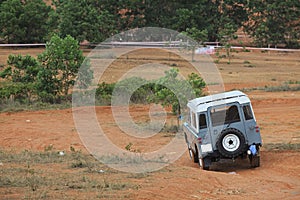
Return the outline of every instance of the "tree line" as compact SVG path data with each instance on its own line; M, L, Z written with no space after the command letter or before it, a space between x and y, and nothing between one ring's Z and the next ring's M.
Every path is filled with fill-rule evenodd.
M191 0L187 1L179 0L120 0L116 1L106 0L53 0L51 6L46 4L43 0L0 0L0 39L2 43L39 43L47 41L55 34L65 38L68 34L80 42L85 41L93 43L99 43L115 34L131 29L139 27L157 27L168 28L180 32L184 32L200 43L204 41L223 41L227 38L235 39L234 35L238 29L242 29L253 38L256 45L261 46L284 44L288 47L299 48L300 24L300 2L297 0L244 0L237 1L231 0Z

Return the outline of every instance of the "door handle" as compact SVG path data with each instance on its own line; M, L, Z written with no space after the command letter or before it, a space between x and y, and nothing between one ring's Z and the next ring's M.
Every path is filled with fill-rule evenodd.
M213 132L215 136L218 132L216 129L215 129Z

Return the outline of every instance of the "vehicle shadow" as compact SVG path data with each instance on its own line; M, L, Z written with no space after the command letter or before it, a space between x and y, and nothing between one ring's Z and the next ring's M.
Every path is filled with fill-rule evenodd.
M209 171L221 172L232 173L230 172L234 173L240 171L242 171L252 169L250 165L249 159L248 158L242 159L240 158L238 158L234 160L228 159L221 159L221 160L217 162L213 162L211 166L210 167Z

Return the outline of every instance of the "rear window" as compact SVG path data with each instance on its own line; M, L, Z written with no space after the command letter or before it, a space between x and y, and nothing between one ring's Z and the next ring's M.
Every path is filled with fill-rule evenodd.
M230 106L226 106L218 108L215 108L211 110L211 115L212 125L214 126L238 122L240 121L240 117L239 113L238 108L236 105L232 105Z

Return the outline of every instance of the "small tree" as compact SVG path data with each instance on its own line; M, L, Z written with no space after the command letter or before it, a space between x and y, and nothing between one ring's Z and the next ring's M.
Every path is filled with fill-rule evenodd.
M187 28L185 32L182 32L189 36L193 39L201 44L206 41L208 40L208 33L207 29L201 30L198 29L194 27L190 28Z
M42 54L38 56L38 59L41 63L43 67L38 76L38 91L41 98L45 101L51 101L58 100L62 97L66 97L70 93L70 88L74 85L78 71L82 64L85 58L82 53L79 47L78 41L71 36L67 36L64 38L54 35L51 39L46 45L46 50ZM88 85L91 81L93 77L93 74L90 68L89 62L85 62L83 69L80 70L80 85Z
M7 65L4 70L0 72L0 77L6 80L6 83L2 85L1 89L2 93L1 97L8 98L12 98L13 100L24 101L31 101L32 96L36 95L36 82L38 73L41 69L39 64L36 59L28 55L24 56L18 55L10 55L7 61Z
M172 110L174 114L181 115L182 109L180 104L186 105L186 104L191 98L198 97L202 95L202 90L206 85L202 78L197 75L198 74L193 73L189 75L188 80L179 79L177 78L179 69L172 68L171 70L165 72L165 76L160 79L156 82L155 88L154 95L150 101L161 104L164 106L172 106Z
M223 28L221 29L219 33L219 37L221 38L221 42L225 49L226 53L226 57L228 58L228 62L226 63L230 64L231 62L231 56L232 58L231 51L231 41L235 39L237 39L237 35L235 34L237 29L237 27L234 23L230 23L229 21L229 23L225 23Z

